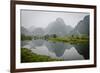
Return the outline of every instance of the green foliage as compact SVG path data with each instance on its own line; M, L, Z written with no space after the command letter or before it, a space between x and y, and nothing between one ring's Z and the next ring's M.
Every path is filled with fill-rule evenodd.
M48 56L35 54L36 53L30 52L32 51L26 48L21 48L21 62L40 62L53 61L63 61L60 59L53 59Z
M33 36L34 41L35 40L40 39L48 40L50 38L57 38L57 35L55 34L50 34L52 35L47 34L43 36L37 36L39 35Z
M74 44L87 44L89 41L89 39L87 35L76 36L72 35L73 36L67 36L54 38L49 38L49 41L60 42L62 42Z
M57 38L57 35L55 34L51 35L54 37L52 38Z
M32 40L32 37L30 36L21 35L21 39L22 41L27 40Z

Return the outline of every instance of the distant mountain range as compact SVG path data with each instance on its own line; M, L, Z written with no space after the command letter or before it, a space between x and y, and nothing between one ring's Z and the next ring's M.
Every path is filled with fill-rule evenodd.
M35 28L33 31L33 35L38 36L42 36L46 33L45 32L43 28Z
M39 36L37 35L41 36L45 35L49 34L47 35L55 34L59 36L72 35L78 35L85 34L89 35L89 26L90 20L89 19L89 15L88 15L86 16L85 16L83 20L79 21L77 25L73 28L69 25L68 24L67 26L62 18L58 18L54 21L48 24L48 25L45 29L41 28L36 28L33 26L28 29L27 29L22 26L21 27L21 34L30 35L35 35Z
M33 36L32 35L31 31L30 31L24 27L22 25L21 28L21 34L29 36Z
M89 15L88 15L86 16L85 16L83 20L79 21L79 22L76 26L70 33L72 35L80 34L78 35L82 34L85 34L89 35L89 23L90 25Z
M65 24L64 20L61 18L57 18L55 21L50 23L45 30L47 32L44 34L55 34L59 36L63 36L68 34L73 28L70 26Z

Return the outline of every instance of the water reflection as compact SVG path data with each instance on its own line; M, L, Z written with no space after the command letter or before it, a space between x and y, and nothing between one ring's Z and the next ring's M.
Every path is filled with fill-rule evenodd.
M42 46L44 44L45 40L40 39L38 40L34 40L33 38L32 43L33 44L36 46Z
M54 52L57 57L59 57L63 55L66 49L70 49L72 46L71 45L60 42L45 42L45 46L47 47L49 51Z
M74 45L76 44L72 44L60 42L52 42L44 40L38 39L40 40L34 40L33 38L33 40L23 46L25 48L29 48L30 49L35 53L42 55L46 55L52 57L50 58L55 58L67 60L78 60L85 59L89 59L89 46L87 43L86 45L78 44Z
M89 59L89 44L84 44L86 45L81 44L79 45L74 45L75 49L77 50L79 54L84 55L82 56L86 59Z

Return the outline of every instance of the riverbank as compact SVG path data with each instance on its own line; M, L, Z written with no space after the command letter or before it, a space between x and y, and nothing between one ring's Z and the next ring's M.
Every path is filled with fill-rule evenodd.
M39 55L34 53L30 50L26 48L21 48L21 61L22 63L26 62L24 63L29 62L42 62L55 61L64 61L61 59L55 59L51 58L48 56L43 55Z
M49 38L49 41L57 42L61 42L73 44L87 44L89 42L89 38L87 37L59 37L55 38Z

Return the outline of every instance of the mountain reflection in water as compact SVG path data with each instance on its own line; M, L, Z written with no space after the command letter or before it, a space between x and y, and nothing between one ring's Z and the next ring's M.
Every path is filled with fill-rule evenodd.
M26 41L20 42L24 44L20 46L22 47L25 48L28 48L32 50L32 52L42 55L50 56L51 58L55 58L67 60L80 60L89 59L89 44L84 44L86 45L80 44L72 44L60 42L52 42L40 39L36 40L33 39L32 41L27 41L27 44L26 42L25 44Z

